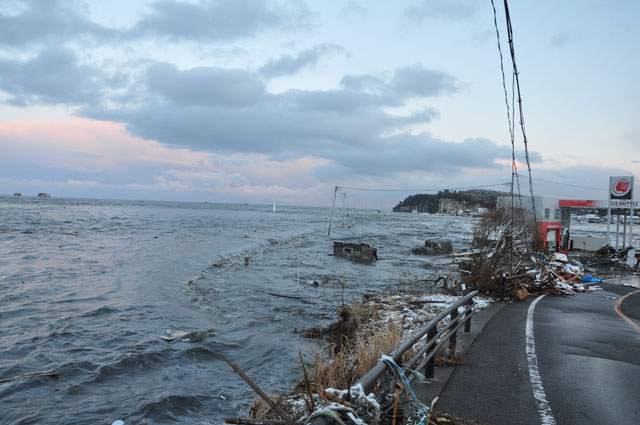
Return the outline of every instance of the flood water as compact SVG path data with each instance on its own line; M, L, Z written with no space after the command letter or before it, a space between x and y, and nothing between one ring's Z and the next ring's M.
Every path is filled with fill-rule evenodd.
M245 416L256 394L218 357L221 353L236 363L267 392L287 392L300 375L298 349L307 355L318 343L304 339L295 331L333 322L338 303L408 281L447 274L450 258L410 256L411 248L422 245L425 239L449 238L457 251L470 247L474 219L360 210L338 210L328 237L329 208L278 207L249 205L0 197L0 380L37 372L58 372L58 377L32 377L0 383L0 424L109 424L120 418L128 425L173 423L220 424L223 416ZM333 241L366 242L377 248L380 260L372 265L357 264L331 256ZM191 334L169 343L158 337L180 329Z

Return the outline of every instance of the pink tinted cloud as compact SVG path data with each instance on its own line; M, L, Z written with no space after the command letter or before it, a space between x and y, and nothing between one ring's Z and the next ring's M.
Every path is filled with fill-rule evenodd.
M123 124L104 121L96 121L85 119L73 119L59 122L31 121L0 123L0 146L6 149L32 152L36 162L52 162L51 166L62 157L69 168L73 168L75 162L85 172L88 164L98 170L113 168L117 168L124 163L151 163L178 166L205 166L211 164L209 153L177 148L170 148L152 140L147 140L129 135L126 131Z
M271 159L267 155L237 153L228 155L221 155L165 146L155 141L131 136L123 125L118 123L83 119L71 119L64 121L28 121L0 123L0 148L4 161L10 161L41 165L46 169L68 170L72 172L91 173L97 177L73 177L55 184L71 187L105 188L114 186L102 172L109 171L135 170L136 174L129 183L115 185L124 190L136 192L200 192L207 198L214 192L220 199L229 199L263 202L312 203L318 196L318 183L312 170L330 163L328 159L316 157L302 157L279 161ZM144 164L155 167L139 167Z

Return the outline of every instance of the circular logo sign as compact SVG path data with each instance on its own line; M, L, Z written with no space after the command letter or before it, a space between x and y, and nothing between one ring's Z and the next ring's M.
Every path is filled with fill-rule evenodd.
M614 181L612 187L612 195L620 197L626 195L631 189L631 183L628 179L624 178L620 178L620 179Z

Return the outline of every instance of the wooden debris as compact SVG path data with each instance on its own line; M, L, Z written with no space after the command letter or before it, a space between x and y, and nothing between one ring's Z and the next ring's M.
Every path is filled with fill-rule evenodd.
M20 375L8 378L0 379L0 383L10 382L16 380L26 378L44 376L54 378L58 377L58 373L56 372L50 371L52 372L40 372Z
M393 414L392 420L392 424L390 425L396 425L397 414L398 404L400 392L400 388L396 388L394 403Z
M220 357L250 386L284 421L288 425L294 425L295 421L279 406L275 402L269 398L265 392L252 380L244 373L236 363L230 361L224 356L220 354Z
M300 349L299 354L303 372L305 389L309 398L309 402L305 397L305 403L310 414L315 411L315 405L311 388L307 374L306 368L303 359L302 354Z
M227 423L231 424L250 425L287 425L287 422L283 421L275 420L249 419L250 418L228 418L226 417L222 419ZM304 422L293 422L294 425L302 425Z
M321 391L317 389L315 389L315 393L320 395L324 398L331 402L335 402L336 403L341 404L347 407L351 407L351 404L330 393L326 391Z

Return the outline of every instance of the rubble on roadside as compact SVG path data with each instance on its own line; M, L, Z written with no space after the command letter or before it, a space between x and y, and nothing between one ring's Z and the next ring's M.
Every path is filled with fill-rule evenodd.
M518 299L522 299L529 295L549 294L566 295L573 295L578 292L588 293L603 289L596 283L602 283L600 279L589 273L583 264L574 260L570 260L566 254L555 253L548 259L540 253L540 260L535 264L538 266L514 275L514 294Z
M589 265L605 265L614 266L616 265L631 268L638 268L640 264L640 253L633 247L628 247L618 250L610 245L606 245L596 251Z

